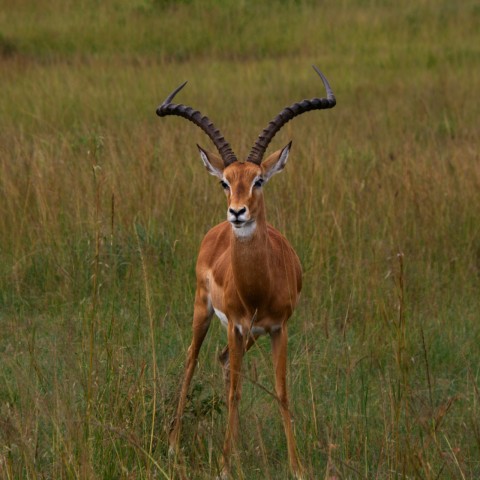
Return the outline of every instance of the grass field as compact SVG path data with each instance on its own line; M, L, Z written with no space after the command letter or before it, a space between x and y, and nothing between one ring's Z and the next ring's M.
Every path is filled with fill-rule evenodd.
M480 479L480 132L480 8L477 2L348 0L341 1L161 0L60 1L2 0L0 10L0 434L0 479L123 479L178 478L178 467L168 458L166 441L190 336L196 253L205 231L225 218L225 199L216 181L204 171L195 144L213 148L202 132L181 118L158 119L154 109L177 84L190 80L178 99L201 110L220 128L239 156L245 156L264 125L288 103L325 94L310 64L316 63L329 78L338 100L335 110L306 114L287 125L272 143L271 151L294 139L288 167L265 188L268 220L286 235L299 253L304 269L303 299L290 322L289 380L297 443L310 479ZM234 479L287 479L289 474L284 435L275 397L268 339L262 339L246 358L244 392L240 409L242 451L235 464ZM227 339L218 321L213 323L203 348L187 406L181 440L189 479L208 479L217 475L226 419L221 369L215 358Z

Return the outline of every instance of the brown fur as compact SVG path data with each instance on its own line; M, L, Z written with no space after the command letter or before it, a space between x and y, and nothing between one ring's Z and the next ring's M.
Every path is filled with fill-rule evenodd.
M273 173L282 170L288 154L289 145L273 154L260 165L236 162L223 169L221 161L216 155L202 151L208 159L206 165L210 172L228 183L230 187L227 193L228 208L238 211L246 207L245 218L257 224L252 236L244 237L234 235L234 227L226 220L211 229L202 241L196 267L197 286L195 299L192 342L189 348L185 374L176 416L170 436L170 446L173 451L178 451L180 427L187 394L201 345L207 332L214 309L224 312L228 320L228 345L219 356L224 368L228 400L229 417L223 452L223 464L222 477L228 477L230 469L230 454L236 443L238 431L238 404L241 393L241 366L243 354L254 344L256 335L250 333L260 327L271 336L276 382L276 389L286 436L291 469L297 478L302 478L302 468L298 458L291 424L286 386L287 322L298 301L302 284L302 274L300 262L294 250L283 235L266 222L263 188L251 187L258 176L268 179Z

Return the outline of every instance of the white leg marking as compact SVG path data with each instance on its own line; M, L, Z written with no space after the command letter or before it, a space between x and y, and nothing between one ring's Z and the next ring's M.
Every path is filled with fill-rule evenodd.
M265 328L257 326L252 326L252 328L250 330L251 335L262 335L266 334L266 332Z
M280 330L281 329L281 325L275 325L271 327L270 332L273 333Z
M264 327L260 326L252 326L252 327L250 331L252 335L264 335L268 333L275 333L275 332L280 330L281 329L281 325L274 325L267 331Z
M214 311L216 315L220 320L223 326L226 328L228 327L228 319L226 315L221 311L215 308L214 307ZM241 325L237 324L235 327L239 333L243 336L243 329Z
M226 328L228 327L228 319L226 315L218 309L214 308L215 313L216 315L220 320L223 326Z

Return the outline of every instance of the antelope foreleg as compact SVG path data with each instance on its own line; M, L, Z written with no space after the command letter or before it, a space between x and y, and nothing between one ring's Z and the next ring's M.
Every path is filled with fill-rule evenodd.
M197 289L195 298L194 317L192 327L193 332L191 344L188 349L185 371L182 384L176 413L169 436L169 454L175 454L178 452L182 418L185 407L187 395L197 362L198 356L203 342L208 330L213 312L209 306L207 295L203 289Z
M285 322L279 330L271 335L273 360L275 372L275 386L286 437L289 461L292 472L297 479L303 479L303 469L301 464L297 455L297 450L295 438L293 433L291 417L289 407L286 378L287 362L287 344L288 336Z
M241 395L241 369L244 352L244 343L243 338L238 329L234 326L233 322L229 322L228 329L228 355L230 384L228 394L228 421L223 450L223 462L222 477L224 478L228 476L230 469L230 459L232 448L235 449L238 437L238 405Z

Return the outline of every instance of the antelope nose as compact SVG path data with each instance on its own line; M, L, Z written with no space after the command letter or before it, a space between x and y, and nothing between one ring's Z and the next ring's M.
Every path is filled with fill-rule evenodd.
M234 216L238 218L240 216L245 213L246 213L246 207L241 207L243 208L237 209L229 208L229 213L230 213Z

